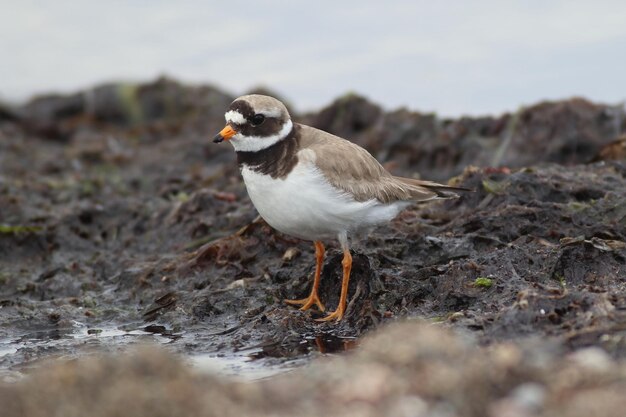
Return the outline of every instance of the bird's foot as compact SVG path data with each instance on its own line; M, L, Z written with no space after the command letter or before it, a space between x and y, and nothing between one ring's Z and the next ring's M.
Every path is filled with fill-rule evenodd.
M324 312L325 308L318 296L316 292L310 294L308 298L303 299L293 300L284 300L285 303L293 305L300 305L299 310L304 311L308 310L314 305L316 305L320 311Z
M330 321L335 320L338 322L342 320L343 316L344 316L345 308L343 305L340 305L335 311L329 314L325 317L324 318L316 319L316 321L321 322L326 322Z

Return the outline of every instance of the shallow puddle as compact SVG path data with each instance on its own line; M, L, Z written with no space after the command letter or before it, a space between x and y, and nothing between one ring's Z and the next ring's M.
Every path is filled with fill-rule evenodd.
M358 345L357 338L338 337L330 334L323 334L305 338L296 345L282 345L271 343L266 343L260 346L227 354L206 354L194 355L190 357L192 364L201 370L229 376L249 381L267 378L294 370L308 365L313 358L312 353L317 352L322 355L341 353L354 349Z
M150 333L140 329L122 330L123 326L115 327L91 328L79 322L74 321L70 327L47 330L38 330L22 334L16 337L0 339L0 377L9 381L19 379L28 371L42 365L45 360L55 358L70 359L99 352L110 352L129 344L144 341L159 342L159 338Z
M254 355L257 351L253 350L249 352L239 352L235 354L202 354L190 356L189 361L195 368L203 372L207 372L227 376L246 381L253 381L267 378L288 372L306 365L310 362L305 358L300 358L277 363L265 360L255 360Z
M97 327L89 327L79 322L73 322L72 327L50 330L33 331L14 338L0 339L0 378L6 381L16 381L29 371L43 365L44 361L56 358L69 359L100 353L111 353L142 343L165 345L174 352L181 353L193 367L202 372L209 372L236 378L245 381L252 381L271 377L305 366L317 355L341 353L354 348L358 343L355 338L345 338L327 334L306 337L298 342L285 345L269 342L235 351L215 351L203 353L196 348L192 354L187 348L188 344L196 341L196 333L174 333L162 326L155 325L138 327L136 323L115 326Z
M254 359L273 358L288 358L300 356L305 356L313 352L318 352L322 354L329 354L340 353L351 350L358 345L357 339L352 337L339 337L332 334L319 334L319 335L303 337L298 343L281 344L277 343L266 343L259 347L259 349L249 355Z

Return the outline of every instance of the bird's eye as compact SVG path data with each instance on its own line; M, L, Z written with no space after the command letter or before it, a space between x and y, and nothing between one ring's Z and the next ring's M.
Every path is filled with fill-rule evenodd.
M265 116L262 114L255 114L250 120L250 121L253 126L257 126L261 125L264 121L265 120Z

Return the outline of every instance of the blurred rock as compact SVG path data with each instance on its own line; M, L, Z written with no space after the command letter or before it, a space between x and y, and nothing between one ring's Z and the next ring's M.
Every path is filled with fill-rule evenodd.
M517 167L532 164L538 161L554 162L562 164L573 164L589 162L603 146L607 144L620 134L625 117L623 106L610 106L594 104L584 99L576 98L570 100L557 102L546 102L520 110L512 135L512 139L503 151L500 164L507 166Z
M59 95L55 94L36 97L32 99L26 104L19 109L23 125L32 131L45 136L56 139L65 139L71 126L78 118L87 116L86 97L81 93L69 95Z
M18 116L13 108L7 104L0 102L0 122L11 121L16 121L18 118Z
M360 348L352 354L315 361L308 367L289 374L251 383L245 383L194 372L185 364L160 350L144 349L128 354L57 363L34 372L31 376L12 384L0 383L0 399L5 417L80 416L106 417L123 415L159 417L176 415L197 416L318 416L322 415L379 416L465 416L469 417L596 416L621 416L626 402L626 363L606 358L612 365L599 376L593 368L544 350L549 359L539 367L532 357L546 347L506 344L478 347L470 340L436 326L418 322L409 322L389 326L366 338Z
M202 128L214 124L219 119L223 119L223 109L229 105L233 98L215 88L207 86L191 87L183 85L176 81L163 77L151 83L142 84L122 83L111 83L97 86L92 89L70 95L52 95L37 97L33 99L19 109L24 124L29 130L48 137L67 140L74 132L84 128L103 129L107 126L134 127L149 126L154 124L179 126L190 125Z
M375 125L378 121L383 112L381 108L363 97L353 93L348 93L321 110L315 115L310 115L311 125L317 128L345 138L353 139L357 136Z
M382 123L378 125L368 134L364 144L369 149L373 149L377 157L383 161L391 161L394 172L412 177L419 176L430 180L445 181L455 175L460 174L467 165L489 166L493 155L500 143L499 137L506 127L508 116L497 118L463 118L456 120L439 120L435 114L424 114L412 112L402 109L384 115Z
M622 135L612 142L602 147L593 161L597 161L626 160L626 135Z

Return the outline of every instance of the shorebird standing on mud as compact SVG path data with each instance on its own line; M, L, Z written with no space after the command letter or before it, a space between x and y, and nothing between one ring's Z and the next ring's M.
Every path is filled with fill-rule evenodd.
M323 240L339 239L343 252L343 276L339 303L335 311L319 321L341 320L345 314L352 261L348 238L351 234L391 220L412 203L458 197L454 191L465 190L431 182L393 176L384 169L379 162L364 149L344 139L314 128L293 122L285 106L278 99L261 95L246 95L236 99L225 114L227 125L214 137L214 142L228 141L233 145L249 196L261 216L269 225L283 233L314 242L316 257L316 267L312 290L307 298L299 300L285 300L288 304L298 305L302 311L317 306L322 312L326 309L319 298L318 291L325 252Z

